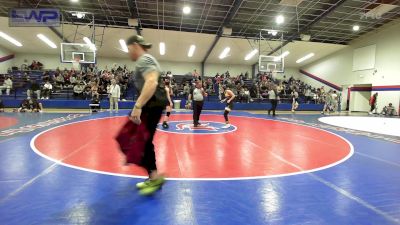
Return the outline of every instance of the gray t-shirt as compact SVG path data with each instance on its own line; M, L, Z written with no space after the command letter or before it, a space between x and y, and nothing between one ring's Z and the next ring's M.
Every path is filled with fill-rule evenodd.
M167 99L165 87L164 83L161 78L160 73L161 75L161 69L159 64L155 58L149 54L144 54L136 61L135 76L135 86L139 94L140 94L143 88L145 81L144 77L147 74L154 71L158 72L159 75L158 80L158 85L154 94L146 104L145 106L148 107L162 106L165 107L168 101Z
M144 85L145 80L144 77L147 73L151 72L156 71L160 74L161 70L160 66L158 62L152 55L148 54L144 54L136 61L135 76L135 85L139 92L140 93ZM161 82L161 77L159 77L159 83L159 84L163 83Z

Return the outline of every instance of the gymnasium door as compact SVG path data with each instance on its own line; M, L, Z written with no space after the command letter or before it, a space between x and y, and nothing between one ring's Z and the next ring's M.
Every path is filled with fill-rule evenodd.
M367 112L370 110L369 101L371 94L372 88L372 84L358 84L353 86L351 89L350 106L350 111L363 112Z

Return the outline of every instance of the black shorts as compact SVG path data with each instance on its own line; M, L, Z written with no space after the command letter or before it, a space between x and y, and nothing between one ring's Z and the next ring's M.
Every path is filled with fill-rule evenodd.
M230 109L231 110L233 110L233 107L234 105L232 100L230 103L226 103L226 107Z

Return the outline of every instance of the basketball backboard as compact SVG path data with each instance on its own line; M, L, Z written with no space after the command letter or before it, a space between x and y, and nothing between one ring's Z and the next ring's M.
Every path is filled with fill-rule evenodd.
M275 56L260 55L259 58L259 71L262 72L268 72L283 73L284 71L284 58Z
M71 63L76 62L79 60L80 63L95 63L96 61L96 51L92 49L91 45L79 43L61 43L61 61L64 63Z

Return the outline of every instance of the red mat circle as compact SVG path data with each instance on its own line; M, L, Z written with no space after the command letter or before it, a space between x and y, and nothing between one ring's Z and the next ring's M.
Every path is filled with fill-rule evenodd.
M165 172L170 178L185 179L241 179L280 176L303 173L331 167L349 158L353 152L351 144L341 137L325 131L310 127L278 121L236 116L231 116L231 121L237 128L235 132L215 135L198 135L158 132L154 141L156 148L158 170ZM117 144L113 139L120 128L126 120L125 116L84 121L65 125L44 132L35 137L31 144L36 152L49 159L71 167L96 172L126 176L142 176L146 175L145 171L135 166L123 166L123 155L119 152ZM222 122L224 117L217 115L202 115L201 120ZM171 116L171 121L190 121L191 115L183 114Z

